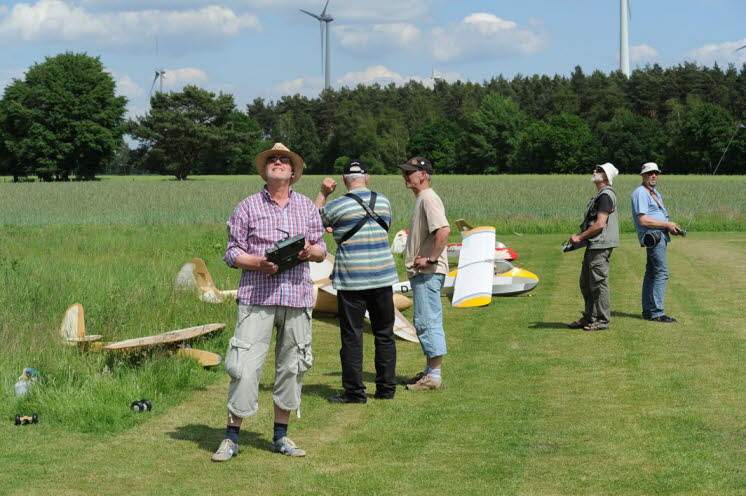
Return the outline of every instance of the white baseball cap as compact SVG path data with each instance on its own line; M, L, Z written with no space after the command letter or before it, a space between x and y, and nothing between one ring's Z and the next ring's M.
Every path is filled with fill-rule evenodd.
M652 162L648 162L648 163L643 164L640 174L641 175L645 174L652 171L656 171L660 173L661 172L656 163Z
M613 180L619 173L618 169L612 164L608 162L598 166L596 166L603 169L610 185L613 183Z

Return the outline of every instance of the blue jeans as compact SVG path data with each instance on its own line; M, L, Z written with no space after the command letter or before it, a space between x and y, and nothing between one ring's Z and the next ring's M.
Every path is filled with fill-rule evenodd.
M664 301L667 281L669 277L668 265L666 256L667 242L664 237L655 247L647 248L647 261L642 290L642 317L648 319L664 315Z
M444 329L442 323L442 315L441 292L445 277L443 274L420 274L410 278L413 292L414 306L413 324L415 328L424 353L427 358L431 358L441 356L447 353Z

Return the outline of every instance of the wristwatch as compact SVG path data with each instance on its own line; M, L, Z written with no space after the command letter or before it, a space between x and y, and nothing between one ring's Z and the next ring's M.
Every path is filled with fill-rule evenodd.
M430 265L435 265L437 262L437 260L432 260L428 257L426 260L426 263Z

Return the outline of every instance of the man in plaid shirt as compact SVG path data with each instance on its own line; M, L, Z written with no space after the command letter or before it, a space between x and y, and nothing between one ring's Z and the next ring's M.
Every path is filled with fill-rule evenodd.
M262 191L243 200L236 208L228 221L228 241L224 261L231 267L242 269L237 299L238 311L236 330L227 350L225 368L231 378L228 397L228 422L225 439L212 457L212 461L226 461L238 453L238 435L243 419L256 414L258 407L258 388L263 364L269 350L273 329L277 330L275 353L275 381L273 393L275 423L272 448L275 452L291 456L305 456L305 451L299 448L287 436L289 412L299 408L303 374L312 364L311 339L311 315L314 299L309 267L307 261L279 273L277 265L266 259L266 250L280 240L301 234L305 236L305 247L299 253L299 259L315 262L322 261L326 255L326 246L322 239L324 229L317 209L311 199L294 191L290 186L301 178L304 160L278 142L273 148L256 155L255 162L258 173L266 182Z

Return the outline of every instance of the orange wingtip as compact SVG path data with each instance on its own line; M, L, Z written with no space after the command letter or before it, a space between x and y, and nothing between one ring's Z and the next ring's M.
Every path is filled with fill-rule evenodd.
M491 296L481 296L466 300L455 305L454 306L458 308L467 308L485 306L490 304L491 300Z
M463 237L465 238L469 236L478 232L487 231L496 232L496 231L495 227L489 226L481 226L472 229L464 233Z

